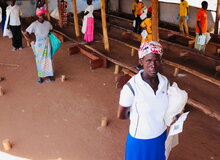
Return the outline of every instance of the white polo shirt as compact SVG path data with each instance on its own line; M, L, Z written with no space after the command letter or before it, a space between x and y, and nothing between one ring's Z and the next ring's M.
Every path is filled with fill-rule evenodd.
M10 10L10 18L9 25L14 26L20 26L21 24L20 17L22 14L20 7L16 5L13 6L9 5L6 10L8 13Z
M142 69L138 74L132 77L129 81L135 93L135 97L128 85L124 85L123 89L121 91L119 103L122 106L126 107L130 107L130 123L129 132L132 137L140 139L148 139L155 138L161 135L167 128L167 127L164 121L164 116L168 106L168 97L167 93L168 81L166 77L158 73L158 77L159 81L158 89L155 93L148 83L147 83L142 79L141 74L143 71Z

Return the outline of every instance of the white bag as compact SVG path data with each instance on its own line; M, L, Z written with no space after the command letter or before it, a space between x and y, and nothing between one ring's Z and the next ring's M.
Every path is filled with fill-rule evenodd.
M144 29L141 33L142 38L145 39L146 39L146 38L148 35L147 31Z
M84 35L86 31L87 21L87 16L84 16L83 21L82 29L81 30Z
M12 33L10 29L4 28L3 37L6 37L13 38L13 37Z
M0 6L0 24L2 20L2 8Z
M206 40L206 35L201 35L198 37L197 44L201 45L204 45Z
M144 20L147 16L146 13L142 13L144 14L141 14L140 18L142 19L140 20Z
M172 149L173 148L179 144L179 135L177 134L178 135L168 136L165 143L166 152L165 150L165 152L166 160L167 160Z
M136 20L133 20L133 27L137 26L136 25Z
M9 38L13 38L13 35L11 31L8 27L10 14L12 10L11 6L9 9L7 6L6 13L6 19L4 27L3 36L3 37L7 37L8 35Z
M56 8L52 11L50 15L52 15L50 16L56 19L59 20L59 12L58 7Z
M186 91L180 89L176 83L174 81L173 85L168 88L169 105L164 117L164 120L167 126L171 126L169 125L173 122L173 118L178 114L181 113L184 108L185 104L186 105L188 97L188 95Z

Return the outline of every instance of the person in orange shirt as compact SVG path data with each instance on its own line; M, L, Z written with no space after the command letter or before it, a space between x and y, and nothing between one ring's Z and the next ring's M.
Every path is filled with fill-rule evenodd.
M188 18L188 6L189 8L188 3L186 0L181 0L180 5L179 15L178 16L179 20L179 24L180 32L184 34L189 35L187 22ZM184 31L185 28L185 33Z
M197 13L196 22L197 20L196 27L196 36L194 48L200 51L203 51L204 53L206 45L210 39L209 33L207 33L208 23L208 18L207 14L208 2L206 1L204 1L201 3L202 7ZM199 40L199 36L205 36L205 42L202 46L201 43L199 43L198 38Z
M134 6L137 8L135 8L133 13L135 17L135 20L136 24L135 22L134 32L137 33L141 33L142 30L140 25L141 23L141 18L140 17L142 13L142 8L143 10L144 5L142 1L143 0L137 0L136 3L138 3Z
M141 24L141 27L145 29L147 33L147 36L146 37L142 37L142 39L141 43L143 43L147 41L152 41L152 8L150 8L152 7L148 8L147 17Z

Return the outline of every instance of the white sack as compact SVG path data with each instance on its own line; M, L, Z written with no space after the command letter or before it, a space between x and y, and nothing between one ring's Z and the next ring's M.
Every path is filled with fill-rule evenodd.
M169 86L168 91L169 103L168 108L165 114L164 120L167 126L171 126L169 125L173 122L173 118L178 114L181 113L184 108L185 104L186 105L188 97L188 95L186 91L180 89L176 83L174 82L172 86Z
M2 20L2 8L0 6L0 24Z
M146 38L148 35L147 31L144 29L141 34L142 38L145 39L146 39Z
M165 152L166 160L167 160L172 149L173 148L179 144L179 135L177 134L178 135L168 136L165 143L166 152L165 150Z
M81 30L83 34L85 34L87 25L87 18L88 18L86 14L83 18L83 22L82 29Z
M136 25L136 20L133 20L133 27L137 26Z
M52 15L50 16L56 19L59 20L59 12L58 7L56 8L52 11L50 15Z

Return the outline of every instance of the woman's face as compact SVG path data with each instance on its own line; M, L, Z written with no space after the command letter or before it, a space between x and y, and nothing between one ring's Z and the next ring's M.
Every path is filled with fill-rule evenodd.
M144 72L150 77L156 77L156 76L159 71L161 64L161 58L159 54L149 53L151 54L148 54L141 59L140 60L140 61L143 66Z
M90 5L92 4L92 0L87 0L87 4Z
M38 15L38 21L42 23L44 20L44 14L40 15Z

